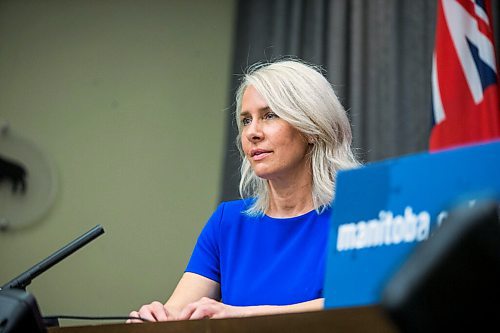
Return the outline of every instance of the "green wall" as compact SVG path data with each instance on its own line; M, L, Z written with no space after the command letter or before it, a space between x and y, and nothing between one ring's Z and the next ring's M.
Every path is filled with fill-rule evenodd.
M113 1L17 1L0 1L0 121L8 121L12 130L37 144L55 164L59 181L56 202L48 214L40 221L27 229L0 234L0 283L4 283L97 224L102 224L106 233L34 280L28 289L37 299L43 315L66 314L89 315L125 315L142 304L156 299L164 301L172 291L182 273L201 228L217 204L223 155L225 122L228 106L234 4L232 0L214 1L162 0L154 1L119 0ZM62 326L93 323L62 320Z

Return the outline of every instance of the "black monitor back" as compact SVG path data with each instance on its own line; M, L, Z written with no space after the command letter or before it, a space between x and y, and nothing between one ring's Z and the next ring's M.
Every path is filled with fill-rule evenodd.
M418 332L475 331L484 325L493 325L497 331L500 327L500 224L498 203L493 201L476 203L473 207L461 207L452 212L447 219L428 240L420 244L400 269L387 284L382 297L382 304L402 332Z

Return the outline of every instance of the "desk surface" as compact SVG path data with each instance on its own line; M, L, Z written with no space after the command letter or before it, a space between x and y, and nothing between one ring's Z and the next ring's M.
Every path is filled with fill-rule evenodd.
M124 333L131 333L138 332L149 333L160 332L164 333L217 332L232 332L236 333L257 332L261 333L272 332L303 332L307 333L334 332L397 332L397 330L379 306L370 306L366 307L359 307L300 313L240 318L192 320L188 321L132 324L112 324L81 326L57 327L49 328L48 333L113 333L117 332Z

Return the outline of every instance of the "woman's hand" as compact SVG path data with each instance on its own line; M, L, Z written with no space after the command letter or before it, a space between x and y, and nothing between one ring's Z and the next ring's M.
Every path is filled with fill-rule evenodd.
M165 305L157 301L155 301L149 304L143 305L138 311L134 311L130 312L129 317L141 318L147 321L165 321L176 320L178 319L179 311ZM137 319L130 319L125 322L128 323L140 323L144 321Z
M220 298L220 284L210 279L194 273L185 272L179 282L173 293L167 302L163 304L157 301L151 303L143 306L137 311L132 311L128 316L139 318L150 321L162 321L179 320L181 309L183 309L189 304L198 300L203 296L207 296L214 299ZM143 322L139 319L128 319L126 323L138 323Z
M199 300L195 302L189 304L184 307L180 314L178 318L180 320L196 319L211 318L215 319L217 318L240 317L244 316L249 315L246 310L248 308L242 307L237 307L224 304L208 297L204 297Z

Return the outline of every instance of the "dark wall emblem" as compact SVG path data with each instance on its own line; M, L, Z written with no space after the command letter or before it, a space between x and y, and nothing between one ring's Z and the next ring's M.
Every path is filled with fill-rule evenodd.
M27 188L27 181L26 181L28 173L26 168L21 163L9 159L0 155L0 187L5 183L10 183L12 193L14 194L18 193L23 194L26 192Z

